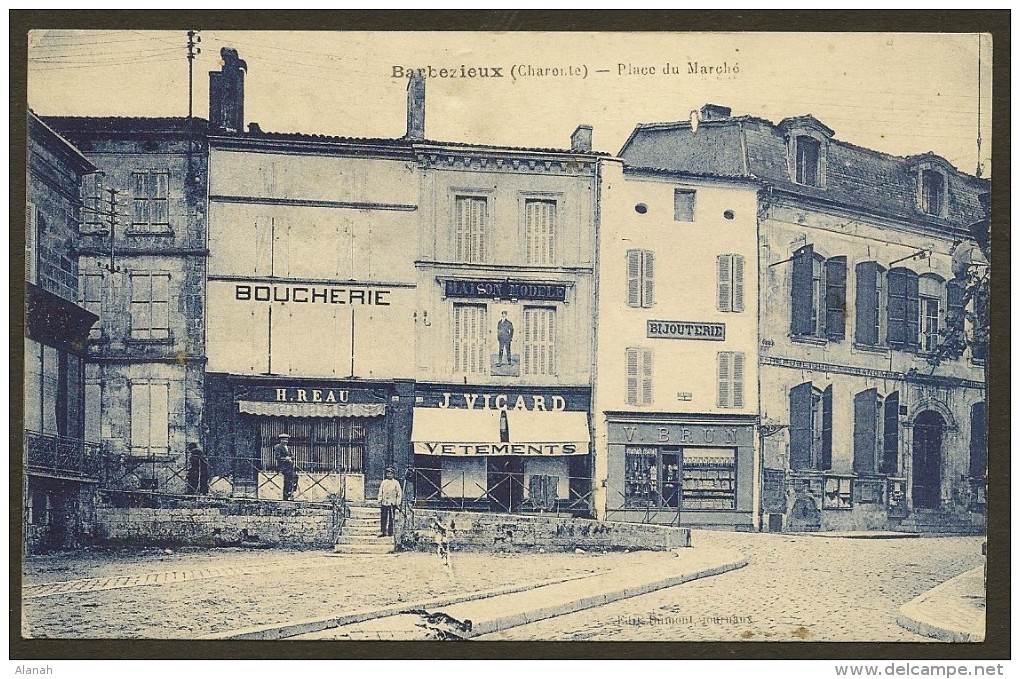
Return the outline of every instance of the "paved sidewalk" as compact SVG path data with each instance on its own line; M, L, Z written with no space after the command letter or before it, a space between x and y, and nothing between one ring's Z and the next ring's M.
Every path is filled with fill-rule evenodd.
M984 566L963 573L937 586L903 606L897 619L898 624L914 633L948 642L983 642L985 635L985 597Z

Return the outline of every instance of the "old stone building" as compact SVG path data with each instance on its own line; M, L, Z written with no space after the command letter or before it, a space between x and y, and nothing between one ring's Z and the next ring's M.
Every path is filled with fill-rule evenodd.
M760 289L759 393L763 447L762 506L769 529L964 529L983 525L986 408L982 354L969 349L962 357L933 366L931 359L953 324L963 323L963 291L951 268L953 251L971 237L968 227L983 216L979 200L989 182L964 174L933 153L900 158L840 141L833 130L811 116L788 118L777 124L749 116L732 116L729 109L713 106L703 109L699 126L688 121L638 125L620 153L626 163L719 177L752 179L759 187L757 227Z

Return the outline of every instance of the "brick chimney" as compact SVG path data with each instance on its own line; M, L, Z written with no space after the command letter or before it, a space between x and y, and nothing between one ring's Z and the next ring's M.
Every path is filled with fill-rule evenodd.
M240 133L244 128L244 78L247 68L245 60L239 59L237 50L225 47L220 50L222 62L221 71L209 73L210 80L209 97L209 120L211 128Z
M579 125L572 134L570 138L570 145L571 151L578 152L583 152L587 153L592 151L593 129L591 125Z
M730 117L732 111L730 107L713 104L705 104L700 110L700 120L702 121L724 119Z
M405 138L417 141L424 140L425 136L425 83L423 75L415 70L408 80L407 91L407 126Z

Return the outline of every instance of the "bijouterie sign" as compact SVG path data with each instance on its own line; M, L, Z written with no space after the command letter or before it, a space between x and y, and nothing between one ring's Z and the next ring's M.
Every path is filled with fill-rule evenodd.
M719 323L683 321L668 321L648 320L647 325L647 337L652 338L707 340L721 341L725 340L725 324Z

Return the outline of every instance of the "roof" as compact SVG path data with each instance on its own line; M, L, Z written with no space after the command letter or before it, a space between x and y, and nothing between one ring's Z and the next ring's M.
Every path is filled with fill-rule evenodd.
M58 153L78 174L88 174L96 171L96 166L84 156L76 146L62 136L33 112L29 110L29 135L31 139L35 139L49 147L53 152Z
M643 124L636 127L619 153L627 166L649 167L701 175L754 178L779 190L808 199L917 222L924 222L943 227L966 228L984 213L979 200L980 194L988 191L989 182L957 170L946 160L932 153L904 158L857 146L831 137L827 141L824 186L816 187L797 184L791 179L787 135L801 129L831 131L811 116L787 118L779 124L751 116L737 116L702 121L694 132L689 121ZM948 189L948 214L944 219L923 213L917 206L917 172L919 165L926 162L937 163L946 174Z
M50 126L64 134L80 133L99 134L166 133L207 132L208 122L203 118L173 117L105 117L83 116L44 116L43 120Z

